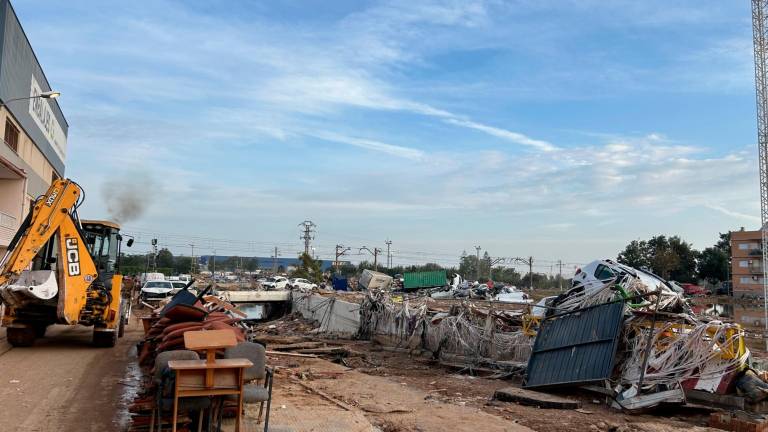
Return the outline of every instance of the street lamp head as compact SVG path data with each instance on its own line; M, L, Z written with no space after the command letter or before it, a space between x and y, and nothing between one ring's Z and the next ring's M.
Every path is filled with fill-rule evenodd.
M58 98L61 94L60 92L54 91L49 91L45 92L42 92L40 95L41 98L49 99L53 99Z

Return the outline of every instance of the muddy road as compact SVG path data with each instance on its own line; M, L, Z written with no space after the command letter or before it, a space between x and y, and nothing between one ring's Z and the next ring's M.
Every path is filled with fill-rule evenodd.
M128 420L121 417L125 411L126 401L131 401L136 382L130 378L135 372L135 344L143 336L140 326L133 320L126 330L125 335L114 348L96 348L91 345L92 329L84 327L53 326L49 328L46 337L36 340L35 345L29 348L12 348L6 341L4 329L0 329L0 423L2 431L59 431L66 432L123 430Z

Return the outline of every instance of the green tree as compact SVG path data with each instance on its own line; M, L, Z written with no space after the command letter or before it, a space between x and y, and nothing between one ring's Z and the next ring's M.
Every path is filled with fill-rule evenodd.
M299 256L300 263L297 269L292 273L292 277L297 278L303 278L317 284L321 283L323 278L322 277L321 262L312 258L309 254L303 253Z
M669 246L674 255L677 257L677 266L670 271L670 278L677 281L695 283L697 280L697 262L701 253L694 249L690 243L684 241L678 236L673 236L669 238Z
M174 274L180 274L189 273L191 269L191 261L192 261L191 257L185 256L176 256L174 262Z
M643 240L633 240L625 247L624 251L620 252L617 258L617 262L636 268L651 268L651 252L647 242Z
M248 258L243 261L243 265L246 271L254 271L258 269L259 267L259 263L258 259L254 257L249 257L251 258Z
M730 239L731 235L729 231L725 233L719 233L719 238L717 242L714 247L726 253L729 258L731 255L731 248Z
M490 257L487 251L479 261L476 255L467 255L465 250L461 255L458 272L466 279L473 279L477 276L479 267L480 278L487 278L489 274Z
M617 261L626 265L637 268L647 268L663 278L675 280L681 282L696 282L696 269L699 252L693 249L691 245L677 236L667 237L663 235L653 236L649 241L633 240L617 257Z
M174 268L174 257L168 248L163 248L158 251L156 259L156 266L159 268Z
M520 287L524 284L521 274L511 267L504 267L498 266L493 268L492 275L492 279L495 281L502 282L506 284L514 285Z
M729 266L730 256L716 245L705 249L701 252L698 265L698 274L699 278L704 279L713 284L728 280Z

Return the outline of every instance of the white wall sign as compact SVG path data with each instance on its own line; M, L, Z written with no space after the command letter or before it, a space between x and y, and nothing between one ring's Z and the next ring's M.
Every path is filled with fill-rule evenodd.
M65 161L67 143L66 140L66 135L54 114L53 110L50 106L50 100L38 97L43 91L33 75L31 81L29 113L43 133L61 160Z

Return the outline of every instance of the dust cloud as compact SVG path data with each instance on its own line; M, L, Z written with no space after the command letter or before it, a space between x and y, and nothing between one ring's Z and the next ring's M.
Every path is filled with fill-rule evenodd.
M146 211L152 201L158 186L150 176L145 174L138 174L129 176L125 175L117 179L109 180L102 184L101 193L111 219L118 223L124 223L133 221L141 217Z

